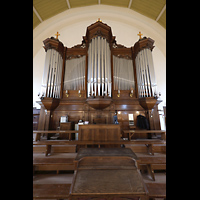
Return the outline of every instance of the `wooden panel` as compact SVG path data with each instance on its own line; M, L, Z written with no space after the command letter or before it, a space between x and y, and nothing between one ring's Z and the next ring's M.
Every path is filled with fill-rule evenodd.
M122 7L126 7L127 9L129 2L129 0L122 0L124 1L118 0L101 0L101 4L109 5L113 5Z
M68 9L67 2L64 0L54 1L44 0L40 1L42 0L34 0L33 3L34 6L39 14L43 20L45 20L55 15Z
M110 117L110 113L109 111L105 111L99 110L101 111L91 111L87 114L89 114L89 119L90 123L102 124L106 124L111 123Z
M40 113L38 125L38 130L44 130L45 124L45 120L46 116L45 109L43 105L41 105Z
M61 116L65 116L68 115L68 120L69 122L73 122L74 124L79 123L78 122L80 119L85 120L84 117L84 111L71 111L67 110L69 111L54 111L53 114L51 123L53 124L52 129L55 130L60 126L60 120ZM74 125L72 126L72 130L74 129Z
M73 8L83 6L87 6L96 4L99 2L96 0L83 0L85 1L79 0L69 0L69 1L71 8Z
M101 125L95 124L91 124L87 125L80 125L79 128L80 131L79 136L79 140L98 140L96 141L100 140L104 141L109 140L109 141L116 140L120 140L121 135L120 134L120 127L119 125L109 124L99 124Z
M166 0L150 0L152 1L146 0L134 0L134 2L133 0L130 8L142 14L155 20L159 14L166 3Z
M72 122L68 122L66 123L60 123L60 130L74 130L74 127L72 127ZM62 139L69 139L69 133L65 133L63 134L59 134L59 138ZM74 137L74 134L73 135Z

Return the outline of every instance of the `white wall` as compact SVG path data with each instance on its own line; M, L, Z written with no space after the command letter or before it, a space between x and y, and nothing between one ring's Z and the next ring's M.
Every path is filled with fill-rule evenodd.
M113 35L116 36L117 43L130 47L134 45L138 40L137 34L141 31L144 36L149 37L155 40L153 52L153 57L156 76L158 88L158 92L162 94L161 98L163 101L159 106L160 110L163 107L161 106L166 105L166 30L155 21L136 12L130 9L126 8L117 7L102 5L96 5L92 6L82 7L70 9L59 14L49 19L44 21L33 30L33 106L41 107L34 101L39 100L37 95L40 90L42 79L45 57L45 52L43 48L43 42L46 38L50 38L52 36L58 31L60 33L59 40L65 45L63 46L71 47L77 44L80 44L82 40L82 36L85 36L86 32L86 28L93 23L99 18L106 24L111 27Z

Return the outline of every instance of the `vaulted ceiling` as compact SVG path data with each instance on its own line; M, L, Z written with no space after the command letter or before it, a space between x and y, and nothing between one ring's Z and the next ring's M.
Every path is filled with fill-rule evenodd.
M154 20L166 29L166 0L33 0L33 29L41 23L49 18L50 18L62 12L73 8L86 6L102 4L103 5L107 5L123 7L134 10L135 11L141 14Z

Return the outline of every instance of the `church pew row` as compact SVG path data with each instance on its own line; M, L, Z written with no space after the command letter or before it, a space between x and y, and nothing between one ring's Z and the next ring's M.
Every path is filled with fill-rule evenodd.
M158 157L160 156L156 157L155 156L153 157L139 157L138 163L138 167L140 170L144 170L144 169L146 165L146 168L153 181L155 181L155 177L154 172L155 168L157 170L166 170L166 157Z
M77 151L76 145L53 145L51 149L51 153L76 153ZM147 148L145 144L134 144L128 145L126 143L125 148L131 148L135 153L140 152L138 153L143 153L147 152ZM166 144L153 144L153 152L156 153L166 153ZM40 153L44 154L46 151L46 145L33 145L33 153ZM101 145L100 147L102 147Z
M42 155L38 156L33 156L33 173L36 171L57 171L58 174L59 172L60 171L65 171L74 170L74 157L72 156L67 156L68 154L60 159L59 154L54 154L54 156L42 157ZM138 157L137 164L138 168L142 171L147 170L148 173L151 177L154 182L155 180L154 170L166 170L166 157L161 154L157 154L154 156L146 156L148 155ZM76 155L76 154L77 153L73 154Z
M51 140L39 141L35 141L34 140L33 145L46 145L46 150L45 154L46 156L50 155L52 145L85 145L86 149L87 147L87 145L98 145L99 149L101 145L119 144L123 145L130 144L145 144L147 148L147 152L152 155L154 155L153 146L155 144L166 144L166 142L165 140L155 139L136 139L134 140L129 141L125 140L107 141L88 141L70 140Z
M69 192L71 185L72 184L33 184L33 200L38 199L68 199L69 197ZM162 198L166 199L166 184L164 183L145 183L147 187L149 194L149 200L152 200L156 198Z

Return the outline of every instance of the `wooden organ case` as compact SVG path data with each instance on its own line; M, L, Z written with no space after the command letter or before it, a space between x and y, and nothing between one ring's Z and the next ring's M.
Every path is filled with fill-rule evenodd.
M160 124L157 104L161 102L157 99L156 92L156 83L152 55L153 45L154 41L150 38L142 37L133 46L129 48L117 43L115 38L112 34L111 27L99 20L87 27L86 34L83 38L82 43L69 48L64 46L62 42L53 37L47 39L43 41L46 55L41 91L41 101L37 101L41 106L38 130L56 130L60 125L60 120L61 116L68 115L68 121L76 123L80 120L87 121L91 124L95 123L106 124L113 124L113 116L117 113L119 123L121 130L126 129L130 129L129 124L129 114L133 114L133 119L136 126L138 114L145 115L149 122L150 128L160 130ZM136 133L133 137L137 137Z

